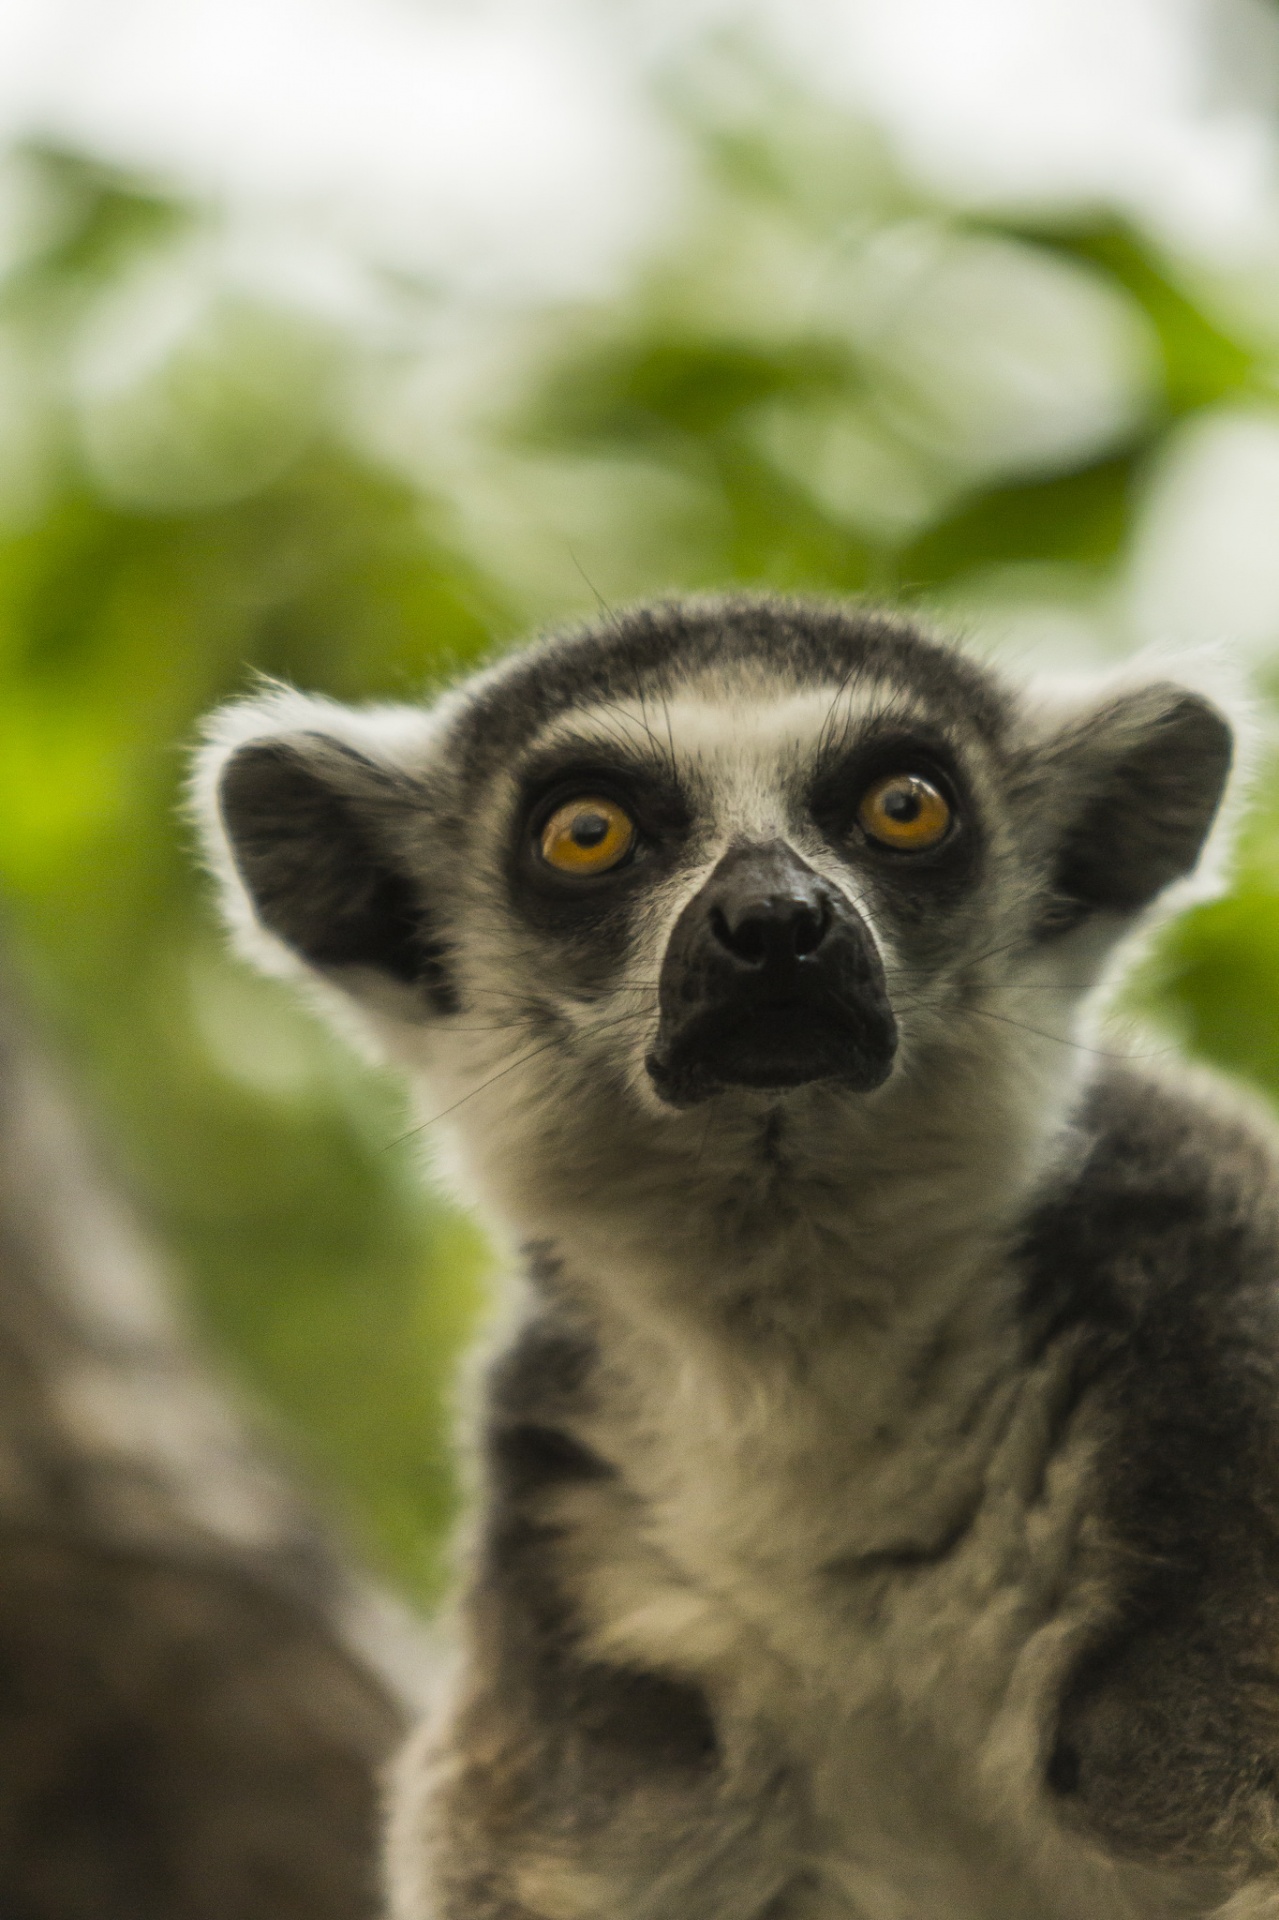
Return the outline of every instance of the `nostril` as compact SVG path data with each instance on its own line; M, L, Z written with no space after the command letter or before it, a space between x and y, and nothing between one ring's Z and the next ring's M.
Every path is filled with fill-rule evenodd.
M721 908L712 908L710 919L712 931L716 939L736 958L754 966L763 965L768 955L767 923L758 916L745 916L732 927Z
M740 962L755 968L806 957L819 947L829 927L830 911L826 902L815 904L799 899L763 900L731 922L721 907L711 908L710 927L716 940Z
M815 951L825 936L830 918L828 905L823 901L819 909L804 906L794 916L791 929L794 955L801 958Z

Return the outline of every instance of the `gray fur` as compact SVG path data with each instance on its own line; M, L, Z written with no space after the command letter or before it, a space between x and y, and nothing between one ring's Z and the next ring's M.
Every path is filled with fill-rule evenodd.
M1196 868L1229 772L1230 729L1207 699L1169 683L1119 685L1069 703L1024 692L897 620L834 607L756 597L650 607L517 654L425 711L351 712L278 689L215 720L197 788L232 920L259 961L304 977L415 1079L425 1120L446 1113L449 1172L521 1254L480 1400L478 1496L460 1599L453 1693L401 1761L389 1868L396 1920L1096 1920L1279 1915L1279 1178L1267 1124L1206 1080L1157 1078L1096 1048L1089 999L1145 908ZM619 793L641 827L635 858L606 879L565 883L537 855L539 821L566 793ZM857 824L867 785L908 765L947 793L956 823L935 849L888 853ZM745 872L768 919L769 960L856 1040L826 1072L732 925ZM782 1035L764 1068L705 1050L671 1077L689 1023L758 1002Z

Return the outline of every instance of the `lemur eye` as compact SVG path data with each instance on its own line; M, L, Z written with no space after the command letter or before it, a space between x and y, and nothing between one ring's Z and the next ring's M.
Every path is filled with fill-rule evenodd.
M949 830L952 816L950 805L939 790L928 780L917 774L899 773L881 778L868 789L860 802L858 820L866 833L882 845L905 851L925 850L938 844Z
M618 866L635 844L635 825L628 813L617 802L598 796L586 796L564 803L550 817L541 831L540 846L543 860L562 873L587 876L603 874Z

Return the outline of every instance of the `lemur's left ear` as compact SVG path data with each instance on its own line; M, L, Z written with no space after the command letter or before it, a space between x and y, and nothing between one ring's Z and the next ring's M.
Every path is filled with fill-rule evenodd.
M444 1009L451 998L445 953L423 889L423 845L429 820L428 795L412 764L427 722L422 712L355 713L283 689L216 715L197 767L194 799L210 862L223 881L224 905L252 956L269 968L292 958L355 997L401 1011Z
M1220 805L1232 762L1232 730L1222 714L1200 694L1163 682L1119 694L1068 724L1049 745L1048 758L1052 768L1055 853L1054 891L1059 905L1057 924L1068 924L1093 910L1130 916L1153 901L1165 888L1194 870Z

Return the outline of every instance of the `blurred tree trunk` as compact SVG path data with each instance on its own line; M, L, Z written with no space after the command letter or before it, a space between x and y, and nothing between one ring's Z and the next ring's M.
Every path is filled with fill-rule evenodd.
M32 1043L10 983L0 977L0 1917L11 1920L360 1920L376 1911L377 1773L403 1726L406 1689L385 1669L396 1623L354 1582L280 1472L264 1460L225 1398L196 1362L174 1319L154 1253L93 1165L63 1097Z

